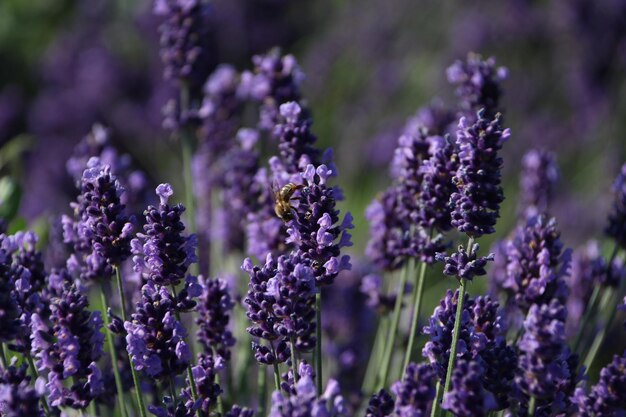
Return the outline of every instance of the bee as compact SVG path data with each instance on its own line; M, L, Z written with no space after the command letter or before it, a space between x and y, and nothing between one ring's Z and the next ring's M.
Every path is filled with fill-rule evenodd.
M285 222L292 220L294 216L294 210L290 202L294 193L298 190L304 188L304 185L297 185L292 183L288 183L282 187L278 190L273 190L275 201L274 210L276 215Z

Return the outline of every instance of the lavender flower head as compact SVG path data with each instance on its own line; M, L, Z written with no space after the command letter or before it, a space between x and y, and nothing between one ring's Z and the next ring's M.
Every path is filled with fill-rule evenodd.
M130 256L130 243L133 227L130 219L125 215L125 207L121 202L121 196L124 191L118 181L111 173L110 166L102 165L98 158L91 158L83 174L80 184L81 193L78 197L76 202L70 204L74 213L73 218L64 215L62 218L64 242L72 247L73 253L67 262L68 270L78 273L83 281L106 278L112 275L114 266L118 266Z
M461 232L475 238L495 232L494 226L499 215L500 204L504 199L501 183L501 173L502 159L497 155L503 144L510 136L509 129L501 130L501 116L497 115L492 119L487 117L486 111L482 110L478 113L476 122L470 123L469 119L462 117L459 123L459 129L457 133L457 142L459 149L459 168L453 180L459 190L451 195L450 202L452 207L451 224Z
M483 60L479 54L469 53L466 62L458 60L446 70L448 81L452 84L457 85L456 93L459 98L459 106L462 112L469 118L474 120L475 112L482 108L485 112L484 118L492 119L499 111L499 101L502 94L500 84L507 76L507 70L503 67L496 67L496 62L494 57Z
M615 180L613 184L613 192L615 196L612 209L608 219L608 224L605 230L606 234L615 240L618 245L623 248L626 248L626 164L624 164L621 169L620 173Z
M435 389L436 371L428 364L420 364L410 363L407 367L404 375L401 380L392 385L392 391L396 396L394 414L400 417L422 417L430 415L430 409L436 393Z
M303 255L311 260L317 285L327 285L332 283L334 279L340 272L351 268L349 255L341 255L341 249L352 245L351 238L348 229L353 228L351 215L349 211L340 222L339 212L336 208L336 190L327 186L326 181L332 173L324 164L316 168L312 165L308 165L302 175L304 188L300 193L295 218L289 222L287 231L288 235L287 243L293 243Z
M482 380L484 373L483 367L476 361L459 360L455 365L452 375L451 390L444 395L442 404L442 408L451 412L453 415L461 417L478 417L487 415L489 411L496 409L497 404L493 395L488 391L483 388Z
M235 340L231 332L228 328L231 310L233 309L234 303L228 291L228 286L225 280L219 279L209 279L202 282L202 292L200 299L198 310L198 315L196 322L199 328L197 335L198 340L204 346L205 352L210 353L214 352L224 359L230 359L230 348L234 345Z
M245 259L242 269L250 275L249 289L244 301L247 311L247 317L255 324L247 329L251 335L268 341L272 343L277 340L283 345L294 340L296 349L307 352L315 346L315 313L314 309L315 293L315 274L310 259L296 251L288 255L282 255L276 260L269 254L263 267L253 266L251 259ZM254 345L255 355L260 362L267 363L284 362L289 356L277 355L282 349L267 356L268 352L263 346Z
M592 387L590 393L586 394L584 388L577 388L573 399L578 408L579 417L605 416L624 416L626 407L626 394L623 388L626 383L626 353L621 356L617 355L614 356L612 362L600 371L600 378L597 384Z
M37 313L31 316L31 328L32 348L39 372L48 372L47 386L49 403L53 406L66 406L79 409L83 409L104 391L104 385L100 371L97 366L97 362L103 354L103 346L104 336L101 332L103 322L99 312L89 312L87 298L79 292L73 285L65 284L61 293L51 300L51 314L50 319L52 326L47 325ZM71 380L69 387L63 381Z
M458 279L465 279L472 282L474 276L482 276L487 274L485 268L488 261L494 261L494 254L490 254L485 257L478 257L477 255L479 248L478 244L474 243L469 251L465 250L461 244L458 249L458 250L449 257L439 253L435 259L445 262L444 271L443 271L445 275L458 277Z
M553 403L553 407L557 408L559 403L565 400L566 393L560 392L560 387L568 385L570 374L575 370L570 370L568 362L569 352L565 339L565 322L567 314L566 309L559 300L554 299L548 304L533 304L531 307L524 323L525 332L518 345L521 353L518 366L519 374L516 378L516 383L526 395L535 397L541 403Z
M152 378L167 379L182 372L188 365L191 360L191 353L185 339L187 334L185 328L175 317L176 301L165 287L157 285L150 279L142 288L142 297L141 302L137 304L136 312L132 314L132 320L124 322L124 328L126 332L127 349L136 369L143 372Z
M17 299L15 290L18 288L29 289L30 285L29 283L30 275L27 270L20 268L20 273L18 277L19 281L15 280L16 275L12 265L12 261L11 250L8 246L8 238L4 235L0 235L0 337L0 341L4 343L14 340L18 335L20 331L20 319L22 312Z
M144 227L144 233L138 233L136 238L131 242L133 256L134 270L139 273L146 279L152 280L159 285L177 285L184 279L189 265L197 261L195 251L197 240L195 235L183 236L185 226L181 220L181 216L185 209L182 205L169 206L168 202L173 193L172 187L168 184L162 184L157 187L156 192L160 199L159 207L149 206L145 211L146 223Z
M554 190L555 185L559 177L558 167L557 167L554 154L549 152L534 149L527 152L522 159L522 174L520 180L520 190L521 188L519 207L519 212L526 218L547 212Z
M570 255L570 250L563 251L563 246L560 240L560 233L554 218L548 219L544 216L538 216L528 220L526 226L519 226L513 239L507 246L507 278L503 285L520 310L525 314L532 304L548 304L553 297L564 303L568 291L564 278L568 274Z
M317 398L316 390L313 378L305 373L296 384L295 389L295 394L287 396L279 391L275 391L272 396L272 402L269 417L297 417L301 416L330 417L337 417L344 416L346 412L344 401L340 394L337 382L331 379L328 382L325 390L321 397Z
M368 403L368 406L366 410L366 417L383 417L390 416L394 409L395 404L393 399L389 393L383 389L381 389L376 393L372 394Z
M174 80L184 83L189 83L191 87L202 85L210 70L212 57L211 40L211 8L209 4L200 0L156 0L154 4L154 13L164 17L164 21L160 27L161 43L160 55L164 65L164 77L169 80Z
M30 382L31 378L27 375L27 365L23 364L18 368L13 361L6 369L0 370L0 411L4 417L44 417L44 413L39 404L39 401L43 390L41 384L37 383L35 387L31 387Z

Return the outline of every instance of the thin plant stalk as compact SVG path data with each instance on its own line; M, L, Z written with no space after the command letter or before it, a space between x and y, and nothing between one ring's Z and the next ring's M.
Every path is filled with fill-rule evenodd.
M258 409L257 413L258 417L265 417L266 402L267 392L266 379L267 381L266 374L266 368L262 366L258 366L258 378L257 382L258 386Z
M437 381L436 388L436 393L431 409L431 417L437 417L439 413L440 409L440 405L439 405L441 398L442 394L441 393L442 386L441 385L441 381Z
M459 292L457 302L454 327L449 356L444 388L435 399L433 408L437 407L439 414L441 411L441 400L444 394L450 391L452 373L454 368L456 357L458 344L458 340L460 333L461 321L466 290L466 280L459 278ZM470 236L467 247L467 252L469 256L474 240L471 236Z
M29 351L25 352L25 357L28 364L31 369L34 378L36 379L39 377L39 373L35 365L31 355ZM44 409L45 415L48 416L50 412L50 410L46 400L45 396L40 396L40 400ZM90 405L90 406L94 404L93 400Z
M172 376L170 376L169 381L169 385L170 395L174 403L174 405L177 401L177 397L175 387L174 377Z
M319 397L322 393L322 332L321 309L321 287L316 294L315 304L316 306L316 336L315 359L315 363L316 381L317 393Z
M381 389L387 385L391 364L392 355L401 314L404 290L409 272L408 262L403 268L400 277L400 281L396 301L394 308L394 312L387 339L388 343L385 349L383 360L381 364L381 378L378 385L378 389Z
M197 388L193 374L192 367L190 363L187 367L187 375L189 382L190 387L193 401L196 402L198 399ZM177 298L177 292L175 286L171 285L172 292L175 300ZM180 323L181 320L179 311L175 310L175 316ZM196 410L196 417L201 417L201 410L200 409ZM143 414L142 417L146 417Z
M298 382L298 372L297 374L298 367L296 355L295 337L291 337L290 343L291 345L291 359L292 365L291 365L294 382Z
M147 417L146 408L141 389L141 385L131 357L128 355L133 382L135 389L137 401L141 417ZM120 269L119 267L115 267L115 271L116 283L120 299L121 311L122 319L124 322L128 321L126 309L126 303ZM106 301L102 290L103 303L107 302ZM108 321L108 316L106 320Z
M536 399L533 395L530 399L529 405L528 412L529 417L534 417L536 408Z
M118 359L113 337L113 335L109 328L110 324L108 316L108 304L104 289L104 283L102 283L100 290L101 301L103 310L102 312L105 330L105 334L111 357L111 362L117 393L118 404L122 417L127 417L127 413L125 405L123 386L118 367ZM138 390L137 395L138 400L142 396ZM141 417L147 417L143 413ZM133 369L132 362L131 360L131 369Z
M280 374L279 367L277 362L273 363L274 375L275 389L280 392ZM270 345L274 358L277 358L276 350L275 349L272 341L270 341Z
M609 315L604 325L597 336L595 338L585 359L584 364L587 370L591 367L608 332L611 328L617 312L617 306L622 296L623 296L626 280L622 280L620 283L619 289L614 293L611 301L606 308L602 308L602 311L609 311Z
M597 304L599 300L599 296L601 287L602 286L596 285L588 302L576 336L573 348L575 352L579 352L580 345L584 331L588 324L591 318L597 310ZM607 271L607 275L610 275L611 273L613 262L618 252L619 246L616 244L613 249L612 253L608 261Z
M8 364L6 356L6 352L5 343L1 343L0 346L0 360L4 369L6 369L8 368Z
M409 363L412 355L415 341L421 308L426 269L427 265L426 262L422 262L420 266L420 272L417 281L414 286L412 297L413 313L411 320L411 325L407 347L404 361L402 374L404 374Z
M365 397L372 392L376 383L377 370L384 350L384 343L388 328L388 317L384 314L379 320L373 346L368 362L362 386L362 391L365 395Z

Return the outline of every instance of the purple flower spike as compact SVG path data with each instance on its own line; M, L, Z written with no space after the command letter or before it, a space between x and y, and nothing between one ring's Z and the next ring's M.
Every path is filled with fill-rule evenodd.
M341 255L341 248L352 245L349 229L353 228L351 214L347 213L341 221L339 217L339 212L336 208L335 189L326 186L326 180L331 173L324 164L316 168L312 165L308 165L302 175L305 181L304 188L300 193L295 219L290 222L287 231L301 253L311 260L317 285L326 285L331 284L340 271L351 268L349 255Z
M591 388L591 392L587 395L583 387L576 389L574 400L578 408L578 416L582 417L605 416L619 416L623 415L626 408L626 394L623 387L626 385L626 352L621 356L615 355L612 362L601 370L599 382Z
M241 407L237 405L233 405L231 409L227 413L226 411L225 417L254 417L255 411L245 407Z
M164 78L191 84L191 87L198 86L206 79L211 63L211 5L200 0L156 0L154 4L154 13L165 18L160 27L161 41L160 55L164 65Z
M436 259L445 263L444 270L444 274L450 276L455 276L461 279L465 279L469 281L473 280L473 276L482 276L487 274L485 268L488 261L494 261L494 254L490 254L485 257L479 257L477 256L479 245L475 243L472 247L468 254L461 244L455 253L448 257L443 254L438 254Z
M495 232L494 226L499 215L500 204L505 199L501 186L501 173L502 159L498 156L498 152L510 135L509 129L501 129L501 116L497 115L493 118L488 118L484 111L479 111L476 122L472 124L467 118L461 118L457 135L459 166L458 170L453 180L459 190L450 197L450 204L452 208L451 219L451 224L461 232L475 238Z
M435 396L435 385L436 371L428 364L420 364L410 363L407 367L404 375L401 381L396 382L392 387L392 392L396 395L395 410L395 414L399 417L424 417L430 415L430 409Z
M608 219L608 224L605 230L605 233L616 241L622 248L626 248L626 164L624 164L621 169L620 173L615 180L613 184L613 192L615 197L612 209Z
M234 345L235 341L231 332L228 328L230 317L234 304L228 291L228 286L225 280L219 279L209 279L202 282L202 292L199 302L197 323L199 327L197 336L199 341L203 344L206 353L210 353L214 352L225 359L230 359L230 348Z
M451 390L444 395L442 404L442 408L451 412L453 415L461 417L478 417L487 415L489 411L495 410L497 406L494 396L490 392L483 389L482 380L484 374L484 370L478 362L474 361L459 360L456 364L452 375Z
M346 411L343 399L339 394L337 383L332 379L328 381L327 388L321 397L317 398L315 385L312 377L305 373L296 384L295 391L292 395L287 396L279 391L275 391L272 396L272 402L269 417L295 417L300 416L323 417L338 417L345 416Z
M500 111L499 102L502 92L500 84L507 76L507 70L503 67L496 67L496 62L494 57L483 60L479 54L469 53L466 61L457 61L447 69L447 78L450 83L457 85L456 93L459 98L459 106L462 112L469 117L474 117L476 111L482 108L486 110L486 117L491 118Z
M370 398L366 412L366 417L383 417L390 416L394 409L395 404L393 399L389 393L382 388L378 393L374 393Z
M0 370L0 409L4 417L44 417L44 413L40 406L40 397L42 393L36 388L30 386L31 377L27 376L27 365L25 364L19 367L15 366L14 362L6 369Z
M559 177L558 167L557 167L554 154L549 152L533 149L526 153L522 160L522 174L520 180L520 187L521 191L520 196L519 211L526 219L547 212L554 190L555 185Z
M295 172L299 171L308 164L318 164L320 160L320 151L313 146L317 140L316 136L311 132L311 128L312 120L306 117L299 104L295 102L288 102L280 105L280 116L277 124L274 129L273 135L279 140L279 147L281 159L284 169L288 172Z
M145 210L146 222L144 226L144 233L138 233L136 238L131 241L133 257L134 270L139 273L146 279L152 280L159 285L177 285L184 279L189 265L197 261L195 253L197 242L195 235L185 236L183 234L185 227L181 220L181 216L185 209L182 205L169 206L168 199L173 193L171 186L167 184L161 184L157 189L157 193L161 201L159 207L150 206Z
M83 409L104 390L101 376L96 364L103 354L103 346L104 336L101 332L103 322L99 312L89 312L87 298L78 292L74 286L66 284L60 294L51 300L51 327L44 323L38 313L31 316L32 350L37 361L38 371L48 371L48 383L49 401L52 406L66 406L78 409ZM64 380L72 380L70 388L65 387Z
M151 280L142 289L142 297L141 302L137 304L137 310L132 315L132 321L125 321L124 326L127 333L126 339L128 352L137 370L143 371L152 378L166 379L183 371L188 365L191 359L191 354L189 348L185 342L186 331L182 324L175 318L175 308L176 302L165 287L158 286Z

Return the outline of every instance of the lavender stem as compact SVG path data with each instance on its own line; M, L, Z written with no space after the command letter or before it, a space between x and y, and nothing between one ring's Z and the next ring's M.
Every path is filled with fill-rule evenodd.
M316 294L315 304L316 306L316 336L315 359L315 366L317 393L319 397L322 393L322 351L322 333L321 310L321 287Z
M404 374L409 363L410 362L416 336L423 295L423 291L424 285L426 268L427 264L423 262L421 262L419 276L416 283L414 284L414 288L412 298L413 312L411 320L411 326L408 344L406 350L402 374ZM413 258L410 262L416 262Z
M265 417L266 401L267 391L266 382L266 369L263 367L258 367L258 376L257 374L258 380L258 406L257 417Z
M1 343L0 346L0 359L2 363L3 368L6 369L8 368L8 365L6 357L5 348L5 343Z

